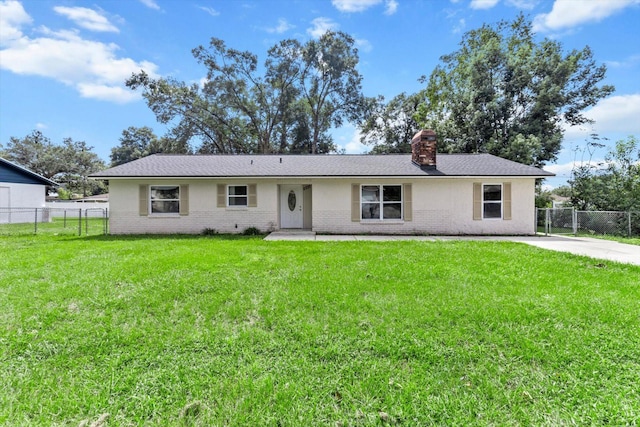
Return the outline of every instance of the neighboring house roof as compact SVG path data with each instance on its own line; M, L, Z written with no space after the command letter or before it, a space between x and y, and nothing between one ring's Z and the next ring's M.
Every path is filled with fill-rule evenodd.
M49 179L0 157L0 182L18 183L25 184L35 184L55 186L59 186L59 184Z
M437 169L422 168L411 162L411 154L377 155L172 155L156 154L92 174L91 178L116 179L120 178L177 177L191 178L200 177L377 177L400 177L513 176L543 178L555 175L535 167L525 165L488 154L439 154L437 156Z

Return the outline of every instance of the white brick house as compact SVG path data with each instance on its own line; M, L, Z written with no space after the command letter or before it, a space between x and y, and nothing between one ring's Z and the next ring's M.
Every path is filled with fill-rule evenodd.
M436 159L435 134L423 130L414 137L411 155L205 155L195 156L173 155L153 155L94 174L93 178L109 180L110 194L110 230L112 234L179 233L199 233L208 228L224 233L237 233L254 226L263 231L289 229L308 229L319 233L380 234L485 234L522 235L535 233L535 179L554 175L541 169L524 165L487 154L438 154Z

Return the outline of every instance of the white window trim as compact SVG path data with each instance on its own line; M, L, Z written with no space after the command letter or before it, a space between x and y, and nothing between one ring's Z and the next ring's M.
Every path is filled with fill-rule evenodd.
M404 186L401 184L360 184L360 220L364 223L404 223ZM380 218L376 219L374 218L362 218L362 205L365 203L370 204L376 202L371 202L363 201L362 196L362 191L365 186L367 187L372 186L376 186L380 188L380 199L377 203L381 204L380 214ZM384 208L384 200L383 187L387 186L395 186L400 187L401 195L400 201L386 202L387 204L396 203L400 203L401 209L400 218L389 218L387 219L383 218Z
M226 207L232 209L239 209L241 210L248 209L249 201L249 185L245 184L228 184L226 187L226 192L225 197L226 203ZM246 195L241 196L231 195L229 193L231 187L245 187L246 191ZM233 205L229 203L232 196L233 198L240 197L246 197L246 205Z
M488 182L490 183L482 183L481 190L481 198L482 202L481 209L482 219L490 221L493 220L502 220L504 217L504 190L503 183L494 183ZM499 201L484 201L484 192L485 186L500 186L500 191L501 197ZM485 217L485 203L500 204L500 217Z
M166 184L162 184L156 185L150 184L148 187L148 216L153 217L153 216L160 217L180 217L180 205L181 201L180 196L180 185ZM159 212L153 212L152 201L153 201L151 196L153 188L172 188L177 187L178 191L178 199L157 199L164 201L178 201L178 212L169 212L165 213Z

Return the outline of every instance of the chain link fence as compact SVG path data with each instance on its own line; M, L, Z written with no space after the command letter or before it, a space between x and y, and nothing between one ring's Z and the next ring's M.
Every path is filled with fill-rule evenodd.
M108 208L0 208L0 235L50 234L65 235L93 235L108 234Z
M599 235L608 235L628 237L640 236L640 212L600 211L579 211L572 208L557 208L553 209L537 209L536 213L537 231L541 233L550 234Z

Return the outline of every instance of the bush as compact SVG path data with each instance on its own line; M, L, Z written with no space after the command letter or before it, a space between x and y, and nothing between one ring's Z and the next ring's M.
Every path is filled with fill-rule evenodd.
M219 234L217 230L213 228L204 228L201 233L202 235L207 236L213 236Z
M251 236L260 235L264 234L258 228L254 227L248 227L241 233L244 235Z

